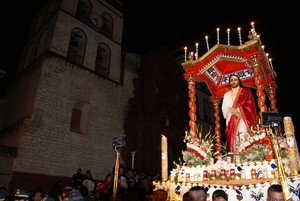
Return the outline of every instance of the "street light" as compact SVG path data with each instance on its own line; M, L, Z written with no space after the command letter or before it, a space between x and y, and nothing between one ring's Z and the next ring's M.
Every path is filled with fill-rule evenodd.
M119 151L117 150L120 149L124 146L125 146L124 136L121 135L121 136L114 138L113 137L112 146L115 151Z

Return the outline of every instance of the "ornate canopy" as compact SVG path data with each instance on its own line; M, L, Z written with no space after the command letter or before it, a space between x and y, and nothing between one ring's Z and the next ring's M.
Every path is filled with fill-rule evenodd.
M192 59L182 63L185 71L184 76L186 80L192 79L196 82L205 82L213 96L219 98L223 97L224 93L229 90L228 81L230 74L238 74L244 85L253 88L257 88L257 84L255 80L254 65L259 65L260 71L259 76L260 84L265 88L275 84L275 79L276 75L272 65L269 60L268 55L264 52L263 46L259 37L253 39L248 41L245 44L238 46L218 44L216 45L201 57L195 60Z

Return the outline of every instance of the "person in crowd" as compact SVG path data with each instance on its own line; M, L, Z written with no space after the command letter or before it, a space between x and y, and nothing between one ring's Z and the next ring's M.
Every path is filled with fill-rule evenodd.
M86 170L86 171L84 175L84 179L82 180L87 179L94 181L92 174L90 169Z
M212 195L212 201L228 201L228 196L225 191L221 189L218 189L214 191Z
M238 153L242 147L240 146L245 138L245 135L251 133L251 126L256 126L258 123L258 114L256 105L250 88L243 87L242 83L238 75L232 74L229 78L229 83L231 90L227 91L224 95L222 103L222 110L223 116L226 120L226 126L225 133L228 147L228 151L234 153Z
M156 182L162 181L161 180L161 176L159 172L156 172L153 177L152 180Z
M62 197L62 201L68 201L69 195L70 191L71 193L72 187L71 188L72 184L70 184L68 185L63 188Z
M207 199L207 189L201 186L194 186L190 188L189 191L190 200L193 201L206 201Z
M129 169L125 174L126 178L128 184L133 182L134 180L134 170L133 169Z
M166 190L162 189L158 189L154 191L153 190L154 196L156 201L167 201L168 197L168 192Z
M84 196L81 194L80 190L73 188L69 193L68 197L68 201L85 201Z
M189 191L188 191L183 194L183 198L182 201L191 201L191 199L189 195Z
M10 198L10 194L8 190L4 187L0 187L0 201L6 201Z
M30 192L26 191L22 189L16 189L16 192L14 193L13 200L16 201L26 201L30 200L31 196Z
M73 175L71 179L72 184L72 188L80 189L82 185L83 179L84 181L84 176L81 171L82 171L81 168L78 168L76 173L74 174Z
M113 178L111 174L109 172L106 176L104 181L103 182L99 182L96 186L96 200L101 201L109 201L112 195L113 187Z
M87 193L88 193L88 197L92 198L94 197L95 187L95 183L90 170L87 170L85 176L84 174L84 179L82 183L83 186L86 187ZM85 198L85 194L83 191L82 193Z
M54 198L54 201L62 201L63 197L62 199L63 195L62 197L63 191L63 189L61 180L59 180L55 182L52 187L50 191L49 195Z
M285 201L284 195L283 193L283 189L281 185L279 184L273 184L270 186L269 187L267 191L267 197L266 201ZM291 198L287 199L287 201L294 201L292 200L294 199Z
M31 201L42 201L45 196L44 192L42 188L37 188L33 193L31 197Z

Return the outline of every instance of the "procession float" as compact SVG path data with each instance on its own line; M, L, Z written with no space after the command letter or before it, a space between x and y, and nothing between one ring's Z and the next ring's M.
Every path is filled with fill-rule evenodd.
M256 31L252 21L247 42L242 43L240 28L238 30L240 44L238 46L230 45L230 29L227 30L228 44L219 44L219 29L217 29L217 44L210 49L206 36L207 52L202 56L198 57L198 44L197 42L195 52L189 52L187 47L184 47L184 61L182 65L184 69L184 77L188 83L189 109L189 126L184 137L187 149L182 151L182 160L174 161L174 168L168 173L167 138L162 135L162 180L154 183L155 189L165 189L168 193L168 201L182 201L183 194L196 185L208 187L208 195L207 200L211 201L211 195L217 189L223 189L228 195L228 200L259 201L266 201L266 193L269 186L276 183L282 185L285 200L290 199L299 200L300 188L299 173L299 153L293 123L291 117L281 117L276 106L276 74L273 68L272 61L265 51L259 35ZM237 155L226 151L226 147L221 140L220 103L225 92L229 90L229 77L232 73L239 75L243 85L255 90L259 112L259 124L253 127L243 142L242 148ZM211 94L210 99L213 103L215 123L215 130L214 135L209 133L203 134L197 122L196 111L196 82L205 82Z

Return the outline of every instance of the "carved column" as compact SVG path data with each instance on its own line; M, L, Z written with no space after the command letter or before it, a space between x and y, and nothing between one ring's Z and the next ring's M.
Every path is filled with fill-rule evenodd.
M261 70L257 57L257 55L254 55L251 57L254 63L253 66L254 72L254 76L255 84L257 88L256 90L256 94L258 98L257 102L260 109L260 113L267 111L267 108L265 103L266 97L265 93L264 92L264 85L262 83L262 79Z
M196 91L194 78L190 73L188 80L188 86L189 92L188 90L189 104L189 113L190 119L189 123L190 131L189 131L191 136L194 137L195 137L197 129L196 120L197 122L196 111L196 97L195 95Z
M269 83L268 95L270 102L270 106L272 111L274 112L278 112L278 107L277 109L276 103L277 101L275 97L276 93L276 89L277 87L276 83L271 83L270 85Z
M215 123L216 127L215 125L216 141L216 151L220 153L221 155L221 133L220 128L221 130L220 119L220 110L219 106L220 98L218 98L214 96L210 96L210 100L212 101L214 110Z

